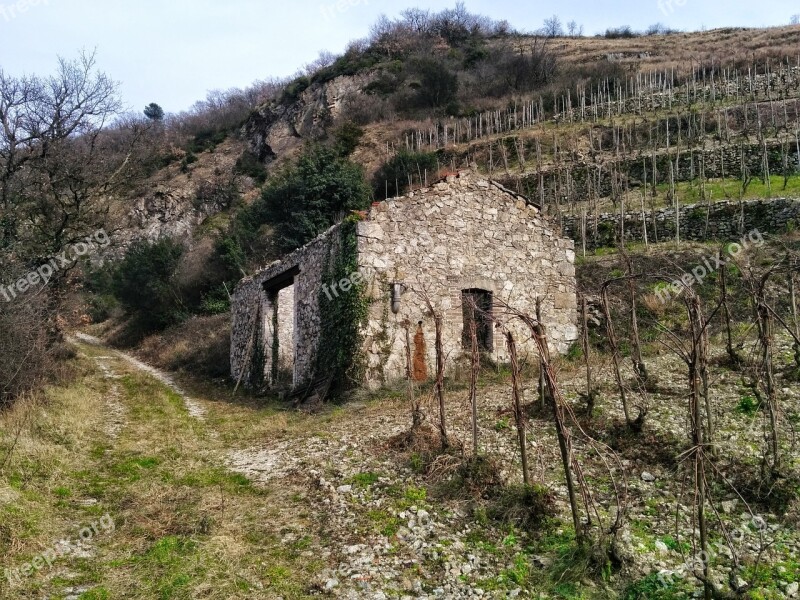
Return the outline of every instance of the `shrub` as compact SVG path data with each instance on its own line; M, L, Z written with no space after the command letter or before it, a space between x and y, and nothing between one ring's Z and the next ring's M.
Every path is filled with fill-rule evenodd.
M249 151L245 151L237 160L234 169L235 173L249 177L255 181L258 185L262 185L266 181L267 175L267 171L264 165L255 154Z
M338 126L333 132L334 142L334 148L337 154L343 157L346 157L352 154L358 146L364 134L364 129L351 121L347 121Z
M230 298L227 291L224 286L219 286L204 296L201 305L201 309L203 313L211 315L221 314L230 310Z
M180 321L184 314L182 302L173 283L173 276L184 250L181 244L166 238L153 243L140 242L132 246L113 274L113 288L115 296L133 319L135 327L140 334L161 329Z
M215 212L231 208L240 196L239 190L237 185L235 179L224 179L221 177L215 177L214 179L201 181L197 187L193 201L193 206L198 210L210 209Z
M308 77L302 76L296 79L286 86L280 101L283 104L291 104L297 101L302 93L308 88L311 82Z
M35 389L44 381L50 378L54 364L55 341L53 337L54 325L47 311L46 297L42 295L11 303L0 301L0 337L2 341L0 348L0 410L9 405L22 394Z
M185 156L181 162L181 172L186 173L189 171L188 166L194 163L197 162L198 158L192 151L188 151Z
M618 27L614 28L608 28L603 36L607 39L618 39L633 38L641 36L641 34L635 31L628 25Z
M274 177L264 190L261 199L243 216L251 233L261 222L276 226L276 240L280 251L288 252L308 242L334 224L338 218L350 211L364 209L369 205L370 193L361 167L341 157L332 149L316 145L307 147L296 163L287 166Z
M211 128L198 132L190 142L188 146L189 153L201 153L205 151L212 151L220 144L225 141L227 134L225 131Z
M413 67L419 79L420 86L417 92L417 100L420 106L424 107L435 108L443 107L456 101L459 84L457 75L453 73L443 64L435 59L423 58L416 61Z
M103 295L93 295L89 300L89 315L94 323L100 323L109 319L111 316L114 310L118 305L116 298L112 295L105 294Z

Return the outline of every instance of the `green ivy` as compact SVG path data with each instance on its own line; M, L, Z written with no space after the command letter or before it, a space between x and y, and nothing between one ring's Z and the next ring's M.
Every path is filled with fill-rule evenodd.
M320 340L317 355L316 372L318 376L333 376L330 393L333 398L340 397L342 393L362 382L365 366L362 351L364 326L368 315L369 301L366 295L366 282L354 285L347 291L339 289L337 295L328 296L322 288L319 292L319 304L321 317ZM323 283L329 285L347 278L358 271L357 224L360 219L356 214L344 220L339 230L340 239L338 246L333 242L327 264L323 271Z

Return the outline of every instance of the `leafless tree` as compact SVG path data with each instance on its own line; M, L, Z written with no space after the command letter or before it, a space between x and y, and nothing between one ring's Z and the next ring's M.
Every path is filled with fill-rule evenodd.
M3 224L0 234L0 248L12 248L25 260L40 261L81 239L104 225L109 197L132 183L129 178L137 168L133 152L147 126L141 120L110 125L121 106L117 91L117 84L104 74L96 71L95 55L84 53L72 62L61 58L56 74L47 78L31 77L14 78L0 71L0 220Z
M575 20L572 20L567 23L567 32L570 37L583 37L583 25L579 25Z
M544 36L551 38L564 36L564 30L560 18L556 15L545 19L543 23L542 32Z

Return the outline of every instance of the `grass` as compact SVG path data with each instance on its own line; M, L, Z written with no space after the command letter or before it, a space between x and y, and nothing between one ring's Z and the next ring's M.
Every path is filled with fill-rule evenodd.
M373 485L377 482L380 477L377 473L365 472L354 475L349 482L357 487L366 488Z
M757 177L753 178L745 191L742 190L741 180L730 178L708 180L705 185L705 200L702 195L703 188L697 181L675 183L676 195L680 203L687 204L706 202L710 199L713 202L729 199L762 199L784 197L795 197L800 196L800 175L790 175L784 189L784 177L780 175L771 175L769 185ZM669 190L669 184L660 184L656 186L660 198L664 198Z
M248 479L221 466L224 439L232 438L234 429L241 431L243 418L209 411L209 421L219 424L220 437L209 436L209 426L190 418L181 397L119 360L105 362L124 377L116 380L101 379L92 359L100 350L84 348L89 357L80 363L85 378L66 387L48 389L43 399L23 401L0 415L1 432L21 431L10 461L0 475L0 569L18 569L61 539L76 540L81 528L107 514L114 518L115 530L93 537L91 556L84 558L68 555L20 582L14 597L62 597L65 588L88 587L82 598L178 599L183 598L249 598L260 594L266 597L305 598L309 593L309 582L320 569L320 538L309 533L297 536L295 543L285 544L286 531L314 531L301 509L278 518L280 506L294 506L289 498L303 490L289 487L276 492L253 484ZM116 383L119 403L125 407L125 423L114 440L106 432L107 399ZM274 414L274 409L234 407L233 413L260 415ZM13 440L0 432L0 455L4 457ZM280 427L290 420L273 419L269 425ZM256 429L262 433L268 425L262 422Z

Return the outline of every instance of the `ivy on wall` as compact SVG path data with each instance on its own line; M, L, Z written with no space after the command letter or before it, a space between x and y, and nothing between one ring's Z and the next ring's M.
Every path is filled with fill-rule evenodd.
M362 350L364 326L368 315L369 303L366 293L366 282L358 282L344 288L338 284L344 280L350 281L353 274L358 272L357 224L361 218L357 215L353 215L344 220L339 230L339 244L332 243L327 263L323 271L323 283L329 286L327 294L324 287L319 290L320 324L320 338L316 362L316 379L332 377L330 394L334 399L350 388L361 383L365 372L365 363ZM330 289L332 283L338 283L334 294Z
M253 337L250 348L251 356L249 375L249 380L251 387L257 390L263 389L265 383L265 362L266 358L263 346L263 334L261 325L262 311L262 307L259 305L256 312L254 322Z

